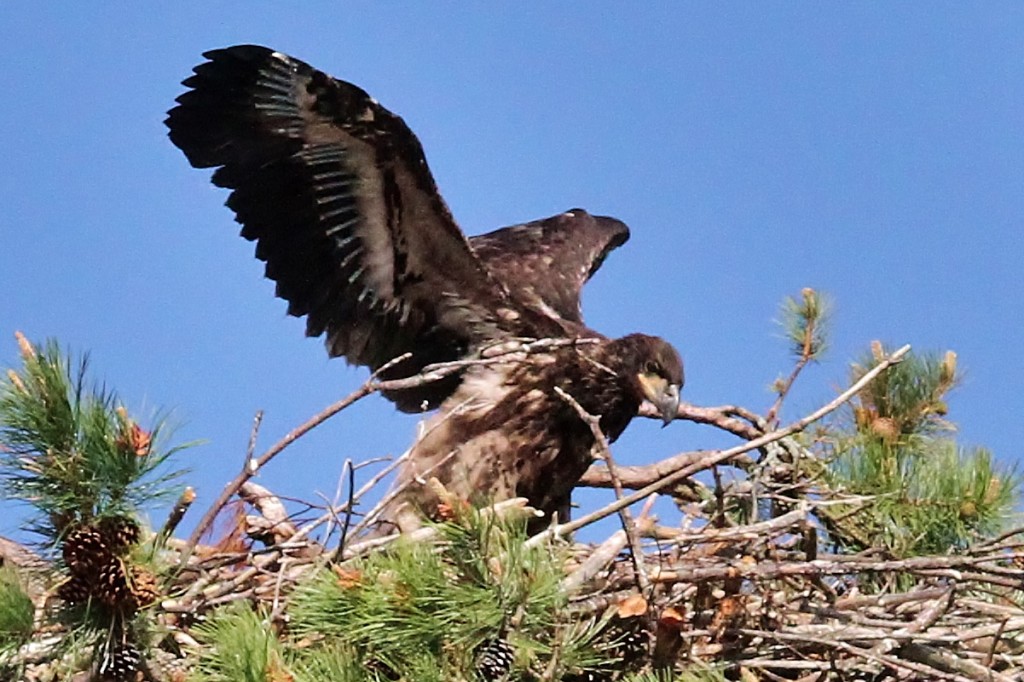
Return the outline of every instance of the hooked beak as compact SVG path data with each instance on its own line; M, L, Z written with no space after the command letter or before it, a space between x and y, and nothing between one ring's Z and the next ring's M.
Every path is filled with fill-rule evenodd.
M679 385L669 384L667 380L662 377L642 372L638 377L645 398L657 408L665 426L676 417L680 400Z

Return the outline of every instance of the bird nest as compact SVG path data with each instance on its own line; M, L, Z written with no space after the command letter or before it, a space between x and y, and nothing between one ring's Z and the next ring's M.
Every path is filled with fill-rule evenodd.
M1024 611L1020 591L1024 581L1024 527L954 554L897 559L872 551L833 554L819 551L817 514L826 503L803 500L763 521L724 527L708 524L690 529L660 526L647 510L600 543L574 543L562 587L570 593L571 609L582 615L609 613L643 636L644 664L657 668L704 664L732 671L729 678L747 680L1014 680L1024 673ZM344 562L367 551L379 551L382 542L354 543L342 555L308 540L286 539L258 550L235 553L200 547L188 560L179 582L183 592L159 605L173 623L189 623L196 613L239 599L265 602L279 618L285 616L289 591L329 558ZM511 500L493 507L497 514L523 513L524 500ZM262 496L255 508L274 507L274 496L253 486L246 494ZM249 518L250 528L280 527L277 521L259 514ZM416 540L429 543L437 535L426 528ZM181 625L182 641L187 642L188 625ZM639 555L629 551L632 541L638 542Z
M713 408L681 405L679 417L714 426L741 438L741 444L729 449L683 453L648 466L619 467L600 437L593 466L579 485L615 490L615 501L523 540L525 545L558 547L564 560L560 585L571 617L608 619L633 638L629 667L653 669L713 668L726 680L1016 680L1024 677L1024 527L940 554L900 556L872 547L848 521L856 510L870 507L875 500L843 493L813 474L816 457L798 435L811 424L848 401L907 352L906 347L886 357L830 403L783 428L735 405ZM342 582L354 575L349 567L399 541L442 544L444 535L433 524L403 535L367 537L372 514L355 515L358 501L381 485L383 471L339 504L322 506L317 518L299 523L274 493L250 480L259 469L310 428L384 385L373 381L311 420L259 457L253 455L187 539L174 537L174 530L195 498L189 490L180 498L165 526L150 538L165 569L158 593L131 607L148 609L166 642L141 659L131 650L116 653L140 669L125 679L185 680L189 665L203 648L194 635L196 624L219 607L234 602L258 603L281 630L287 630L290 599L297 587L328 566ZM12 544L0 546L0 558L44 578L34 595L41 613L61 599L53 568ZM27 680L50 680L53 644L62 637L61 626L50 625L18 653ZM511 499L482 510L485 515L515 520L533 515L525 499ZM214 546L200 542L216 517L230 515L232 530ZM682 514L679 523L663 524L655 515L659 494ZM450 523L460 523L462 500L446 502ZM129 553L115 557L126 575L134 574ZM718 473L726 465L743 474L726 483ZM113 679L94 667L79 679ZM488 653L489 667L512 655ZM617 516L617 527L592 525ZM353 481L358 465L348 464L345 473Z

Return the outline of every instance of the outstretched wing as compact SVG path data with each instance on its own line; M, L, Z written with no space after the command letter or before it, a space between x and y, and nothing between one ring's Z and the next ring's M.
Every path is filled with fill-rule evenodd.
M329 353L374 368L407 351L418 355L411 367L458 358L469 347L517 331L507 292L492 277L470 247L439 194L418 140L402 121L354 85L336 80L300 61L263 47L244 45L204 53L208 61L196 67L166 121L170 138L195 167L216 167L213 183L232 190L227 204L235 213L245 238L256 242L256 255L266 263L266 276L276 281L276 294L287 301L289 314L307 317L306 333L312 337L326 333ZM406 400L403 410L418 407Z
M567 212L544 219L505 228L470 238L470 244L495 279L501 282L517 301L550 317L583 324L579 297L584 284L599 268L608 254L629 239L629 230L625 224L614 218L591 215L582 209L573 209Z

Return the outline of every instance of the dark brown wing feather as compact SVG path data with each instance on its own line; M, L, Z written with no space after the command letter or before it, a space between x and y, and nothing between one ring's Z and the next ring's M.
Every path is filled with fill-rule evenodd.
M470 238L470 244L495 279L502 283L520 304L531 307L551 317L556 317L579 324L583 323L580 305L580 294L585 283L600 267L608 253L629 240L629 230L625 224L613 218L591 215L581 209L574 209L552 217L506 228Z
M233 190L227 203L235 212L244 237L257 243L256 255L266 262L266 275L277 282L277 294L288 302L288 313L307 317L307 335L318 336L326 332L329 354L375 368L403 352L415 352L418 358L407 369L459 357L471 346L521 331L515 327L517 317L499 314L512 305L502 286L493 280L460 231L437 190L418 140L403 122L354 85L334 79L296 59L256 46L238 46L204 53L208 61L196 67L166 121L170 138L195 167L217 167L212 182ZM398 406L417 410L421 397L414 396ZM443 395L428 400L434 405Z

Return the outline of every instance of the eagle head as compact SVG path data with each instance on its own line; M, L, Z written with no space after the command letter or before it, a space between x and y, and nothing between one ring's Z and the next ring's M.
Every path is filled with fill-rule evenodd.
M684 372L682 359L674 347L663 339L642 334L632 334L620 339L627 378L640 401L648 401L656 407L665 425L675 418L679 406L680 392L684 382Z

